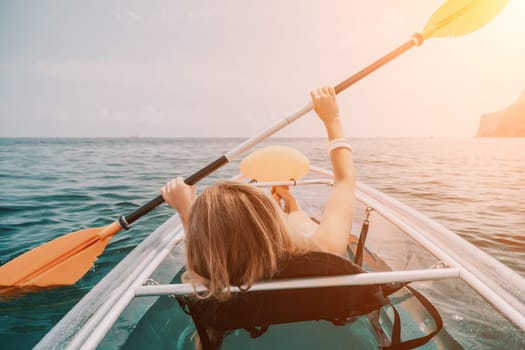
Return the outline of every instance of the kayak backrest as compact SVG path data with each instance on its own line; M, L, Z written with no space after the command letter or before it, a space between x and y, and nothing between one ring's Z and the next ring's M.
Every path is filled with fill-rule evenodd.
M386 296L403 287L403 284L324 287L298 289L249 292L234 294L228 301L220 302L213 298L199 299L194 296L178 297L179 302L188 312L194 320L204 348L217 348L207 338L210 330L217 332L224 332L240 329L246 329L254 337L263 334L270 325L311 320L326 320L338 325L346 324L356 317L367 314L391 303ZM307 277L332 276L362 273L367 272L347 259L332 254L319 252L312 252L305 255L292 258L284 268L273 280Z

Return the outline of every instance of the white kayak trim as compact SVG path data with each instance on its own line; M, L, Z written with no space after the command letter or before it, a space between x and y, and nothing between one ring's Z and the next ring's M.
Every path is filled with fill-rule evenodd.
M469 285L481 296L523 331L525 332L525 278L445 227L412 208L369 186L357 182L357 198L373 208L376 212L395 225L439 259L443 261L449 266L459 268L461 279ZM312 167L311 171L328 176L333 176L332 172L318 167Z
M460 269L456 268L441 268L437 269L428 269L401 271L374 272L324 277L286 279L275 281L260 282L253 285L246 293L261 291L330 287L341 286L357 286L381 284L400 282L406 282L425 281L447 279L460 277ZM203 286L195 286L185 283L179 284L169 284L163 285L141 286L135 288L135 296L149 296L172 295L180 296L185 295L191 295L195 291L204 293L207 289ZM232 287L230 292L239 293L243 291L236 287Z
M525 291L525 280L519 275L503 264L461 238L454 233L423 216L417 219L425 219L426 223L431 225L438 229L450 232L447 243L450 245L460 245L463 256L451 253L450 249L445 250L430 237L427 232L411 226L399 218L397 214L385 210L379 203L368 198L370 204L386 218L430 251L437 257L452 267L458 267L461 271L461 279L471 286L475 291L510 320L525 331L525 304L495 282L486 276L487 271L481 271L479 266L483 266L483 262L490 262L492 269L497 270L500 278L508 277L507 281L515 281L512 286L516 291L520 290ZM464 257L469 256L475 259L477 265L471 265L466 263ZM363 188L360 190L372 190ZM363 198L367 197L363 192Z

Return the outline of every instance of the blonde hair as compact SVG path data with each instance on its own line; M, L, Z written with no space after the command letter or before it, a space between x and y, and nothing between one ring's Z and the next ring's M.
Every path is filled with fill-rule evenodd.
M189 217L186 235L186 265L187 271L184 277L185 282L205 285L209 292L198 297L205 298L213 296L219 300L226 300L231 296L230 287L235 286L247 289L256 281L268 279L275 275L291 256L304 253L304 249L294 243L280 214L280 210L272 200L260 190L250 185L232 181L225 181L206 188L194 203Z

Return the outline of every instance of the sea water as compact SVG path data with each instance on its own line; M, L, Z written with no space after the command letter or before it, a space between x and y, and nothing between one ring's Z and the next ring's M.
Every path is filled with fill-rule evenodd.
M127 214L156 196L164 182L176 176L186 177L243 141L238 139L170 139L122 138L118 139L0 139L0 264L63 234L82 229L107 225L120 215ZM431 217L518 272L525 277L525 139L358 139L352 140L358 181L371 185ZM17 299L0 301L0 349L28 349L35 345L52 326L119 261L161 223L174 213L165 204L135 223L131 230L121 232L115 236L89 273L73 286L29 295ZM313 165L328 166L325 139L271 139L264 144L281 144L296 147L306 154ZM202 186L238 173L238 161L234 161L202 181Z

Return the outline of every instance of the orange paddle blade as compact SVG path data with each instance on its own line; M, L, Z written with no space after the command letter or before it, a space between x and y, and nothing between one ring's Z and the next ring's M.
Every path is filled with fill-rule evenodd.
M55 239L21 255L0 267L0 289L10 287L29 289L36 289L70 285L74 284L90 269L97 257L101 254L112 237L120 231L121 227L117 220L108 226L99 228L94 228L73 232Z

